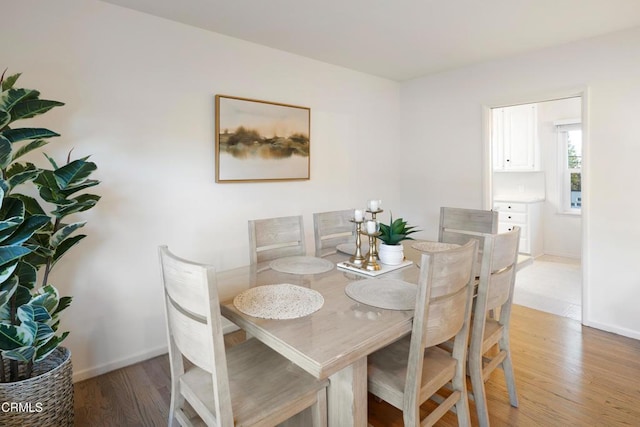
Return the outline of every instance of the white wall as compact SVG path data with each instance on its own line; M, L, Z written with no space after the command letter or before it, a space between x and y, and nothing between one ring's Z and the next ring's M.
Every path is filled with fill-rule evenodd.
M22 85L39 89L45 97L68 103L32 123L49 127L64 135L46 150L60 159L73 146L78 157L90 154L99 167L101 203L86 215L88 238L53 271L53 283L76 298L62 325L73 332L65 343L72 349L77 380L164 352L166 344L156 247L164 242L180 255L228 269L247 262L247 219L303 213L311 243L311 213L362 205L367 198L379 197L395 212L423 229L422 236L435 237L440 205L482 207L484 159L482 135L482 107L515 102L531 102L590 86L590 139L586 162L589 181L585 183L586 238L585 269L585 323L640 338L640 315L633 302L640 299L640 285L636 257L640 226L636 218L640 200L627 195L639 185L634 160L640 153L638 112L640 108L640 29L419 79L399 84L131 11L94 0L24 0L3 6L3 24L0 28L0 50L11 72L23 72ZM251 184L214 184L213 97L220 93L311 107L312 179L307 182ZM362 192L361 182L376 190ZM43 165L42 156L31 159Z
M89 237L54 270L52 281L62 292L76 297L62 324L72 332L66 343L72 350L76 380L84 378L164 352L166 341L157 252L158 244L168 244L177 254L226 269L248 263L247 219L304 214L309 247L313 249L312 212L363 206L368 198L381 197L387 206L397 206L398 162L388 151L398 143L399 89L396 83L146 15L94 0L26 0L2 5L3 24L0 28L0 52L9 73L22 72L21 85L41 90L43 97L67 102L65 106L35 120L31 124L50 127L64 135L46 150L60 159L73 146L75 156L93 155L102 184L95 191L103 196L97 207L82 217L90 221L85 230ZM311 181L277 183L221 184L214 183L214 94L224 94L311 107ZM43 165L41 154L31 159ZM361 191L364 182L371 191Z
M632 30L417 79L403 84L401 90L401 126L404 143L412 155L405 158L402 170L402 195L409 211L428 231L427 235L435 237L438 209L442 204L483 208L483 172L485 168L483 146L483 107L540 101L560 95L574 94L588 86L589 139L586 143L583 218L586 229L583 258L585 288L583 323L640 339L640 315L636 302L640 300L640 277L637 260L638 256L640 198L629 195L640 185L640 175L636 172L640 149L640 121L637 117L640 106L640 28Z
M579 259L581 255L582 243L582 221L580 215L561 213L559 183L562 178L559 174L558 157L558 136L554 122L560 120L581 119L581 98L568 98L564 99L538 103L538 136L541 148L542 164L546 177L546 199L544 203L543 215L544 253L554 255L569 257Z

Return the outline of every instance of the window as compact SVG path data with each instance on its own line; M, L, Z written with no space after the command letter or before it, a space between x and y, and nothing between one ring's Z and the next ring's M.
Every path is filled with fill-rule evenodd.
M580 123L574 121L571 123L557 124L559 155L558 159L560 188L559 188L561 212L568 213L580 214L582 205L581 177L582 155L582 131Z

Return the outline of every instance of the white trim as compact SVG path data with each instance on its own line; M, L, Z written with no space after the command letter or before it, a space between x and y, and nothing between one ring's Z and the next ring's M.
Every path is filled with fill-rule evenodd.
M567 119L555 120L553 123L554 126L560 126L577 125L581 125L581 119L579 118L575 118L571 119Z
M619 335L635 339L640 341L640 332L626 328L621 328L617 326L613 326L607 323L604 323L589 321L582 320L583 325Z
M168 353L168 347L165 345L150 350L144 351L128 357L101 365L92 367L78 372L73 372L73 382L75 383L81 381L107 373L137 363Z
M581 86L561 90L557 90L526 95L513 96L509 95L508 99L500 99L483 103L482 124L482 134L484 141L484 157L483 161L484 179L484 202L487 209L492 208L492 189L491 185L492 167L491 141L490 137L491 119L491 109L506 106L550 101L576 97L580 97L582 113L581 121L582 125L583 156L582 171L582 191L583 197L582 210L582 322L587 326L590 322L589 313L588 270L590 261L588 248L589 238L589 197L590 193L589 182L589 154L590 150L589 137L589 86Z

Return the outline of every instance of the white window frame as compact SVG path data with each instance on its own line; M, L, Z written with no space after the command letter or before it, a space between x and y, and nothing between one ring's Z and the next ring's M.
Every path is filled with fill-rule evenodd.
M567 136L569 131L582 130L581 120L577 119L571 119L555 122L558 144L558 177L559 213L577 215L581 215L581 207L577 208L571 206L571 173L582 173L582 168L568 168L568 140Z

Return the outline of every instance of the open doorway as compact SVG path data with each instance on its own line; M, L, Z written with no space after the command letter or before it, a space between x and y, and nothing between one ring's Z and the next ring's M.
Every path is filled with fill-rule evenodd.
M532 261L517 274L514 303L578 320L582 320L582 286L581 267L583 230L582 221L582 136L583 98L578 96L531 103L501 106L490 109L490 146L489 187L491 207L500 212L500 231L505 231L516 225L521 228L520 252Z

